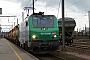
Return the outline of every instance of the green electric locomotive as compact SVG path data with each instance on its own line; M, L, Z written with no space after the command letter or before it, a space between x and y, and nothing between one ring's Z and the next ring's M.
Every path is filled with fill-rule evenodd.
M58 48L60 44L59 39L59 35L58 22L57 18L53 15L45 15L41 12L37 13L35 13L27 17L24 21L19 24L19 29L18 34L19 32L19 38L20 46L27 50L37 53L39 52L40 53L48 53L54 51L56 51Z

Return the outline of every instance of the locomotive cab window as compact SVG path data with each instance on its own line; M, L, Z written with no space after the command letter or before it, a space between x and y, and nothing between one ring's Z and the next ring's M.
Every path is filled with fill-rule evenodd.
M33 24L35 28L43 28L44 27L49 28L53 28L54 27L54 23L53 16L43 16L42 18L39 16L35 17L33 17Z

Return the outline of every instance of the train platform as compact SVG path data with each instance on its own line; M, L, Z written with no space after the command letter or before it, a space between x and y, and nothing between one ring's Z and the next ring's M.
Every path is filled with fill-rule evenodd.
M29 52L24 51L17 46L10 42L4 38L0 39L0 60L40 60L36 58L34 56L30 54L27 53Z

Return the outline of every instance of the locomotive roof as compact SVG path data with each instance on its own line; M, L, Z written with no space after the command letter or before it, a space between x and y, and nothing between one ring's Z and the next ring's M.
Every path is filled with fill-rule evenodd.
M44 16L56 16L54 15L44 15L44 12L40 12L38 13L34 13L29 16L41 16L39 15Z
M65 21L75 21L74 18L66 17L65 16ZM62 21L62 18L61 18L59 19L58 20L58 21Z
M40 15L43 16L55 16L53 15ZM41 16L39 15L32 15L29 17L36 16Z

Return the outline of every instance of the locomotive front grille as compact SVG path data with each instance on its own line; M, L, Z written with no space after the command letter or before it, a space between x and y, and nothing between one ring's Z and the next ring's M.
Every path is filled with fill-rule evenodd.
M52 37L49 35L39 35L38 39L43 40L50 40Z

